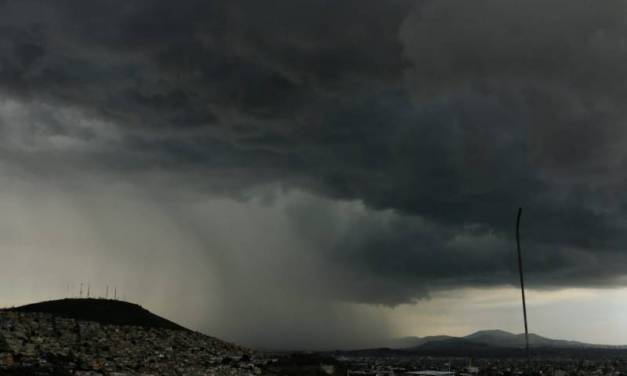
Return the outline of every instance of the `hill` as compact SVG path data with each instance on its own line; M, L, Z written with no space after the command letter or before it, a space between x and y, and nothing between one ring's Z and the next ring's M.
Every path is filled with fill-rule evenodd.
M189 330L163 328L165 321L157 320L134 305L122 302L92 301L75 301L73 306L80 306L82 314L96 315L101 320L104 310L93 310L93 304L115 308L112 312L116 315L125 310L134 314L134 320L126 320L126 324L140 323L144 325L102 325L97 322L80 320L39 312L43 309L58 308L59 304L47 303L0 312L0 375L26 375L55 376L90 375L155 375L172 376L185 375L248 376L262 373L261 367L266 361L253 351ZM68 307L68 302L61 302L63 307ZM25 311L32 309L38 312Z
M15 312L44 313L78 320L91 321L107 325L137 326L177 330L189 330L179 325L152 313L139 305L127 302L117 300L97 299L84 299L72 298L35 303L17 307L4 309L4 311Z

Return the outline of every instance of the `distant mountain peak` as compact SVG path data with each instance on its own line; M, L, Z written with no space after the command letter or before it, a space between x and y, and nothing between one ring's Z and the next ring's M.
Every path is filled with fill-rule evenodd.
M496 336L516 336L516 334L504 330L496 329L491 329L487 330L480 330L473 333L469 335L465 336L465 338L469 338L479 336L489 335Z

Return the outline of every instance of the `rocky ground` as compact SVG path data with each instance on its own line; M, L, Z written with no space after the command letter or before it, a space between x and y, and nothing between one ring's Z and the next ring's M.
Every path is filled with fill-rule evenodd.
M81 375L85 376L162 375L256 375L265 374L264 367L268 365L269 360L254 352L193 331L131 326L108 325L54 316L49 314L0 311L0 375Z

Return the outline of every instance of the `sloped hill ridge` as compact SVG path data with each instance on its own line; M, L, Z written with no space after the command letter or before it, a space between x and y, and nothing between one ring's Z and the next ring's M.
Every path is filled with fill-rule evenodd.
M433 336L419 337L413 336L398 338L391 339L387 340L384 344L386 348L397 349L403 349L415 347L425 344L430 342L439 341L450 339L454 337L443 335L438 336Z
M242 347L186 329L130 303L90 299L69 299L60 301L41 303L22 307L0 310L0 375L88 375L92 376L171 375L223 375L246 376L265 374L262 369L266 361L260 354ZM91 321L73 318L68 316L92 317L98 319ZM75 313L69 308L80 307ZM130 313L126 320L123 313Z
M179 325L154 314L137 304L118 300L98 299L62 299L30 304L18 307L6 309L6 311L40 313L45 313L60 317L72 318L72 319L96 322L105 325L126 325L159 328L177 330L189 330Z

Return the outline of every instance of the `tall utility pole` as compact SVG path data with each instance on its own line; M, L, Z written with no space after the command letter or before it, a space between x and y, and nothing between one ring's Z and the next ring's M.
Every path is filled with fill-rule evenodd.
M106 289L105 299L108 299L109 290L109 286L107 284Z
M79 297L82 298L83 292L83 284L82 281L80 284L80 288Z
M523 311L524 322L525 336L525 348L528 366L530 361L529 348L528 325L527 320L526 302L525 293L523 271L523 267L521 251L520 242L520 223L522 212L522 208L519 208L517 217L516 226L516 236L518 257L518 261L520 281L522 299Z

